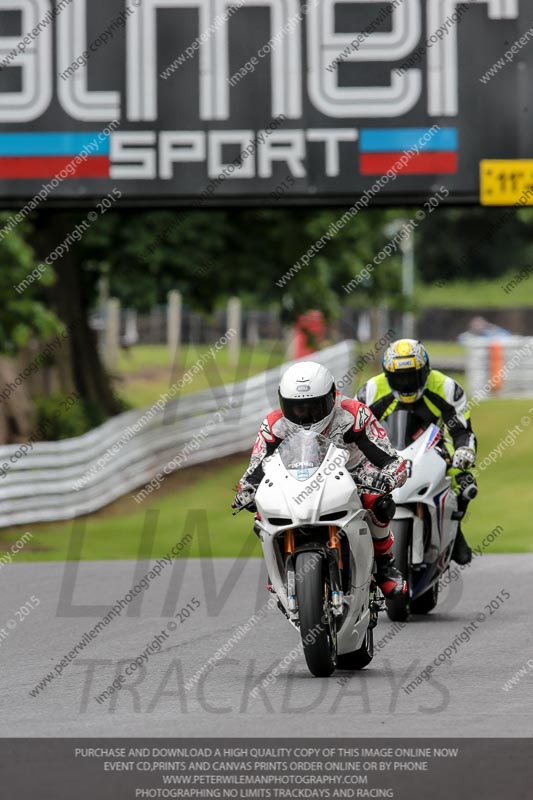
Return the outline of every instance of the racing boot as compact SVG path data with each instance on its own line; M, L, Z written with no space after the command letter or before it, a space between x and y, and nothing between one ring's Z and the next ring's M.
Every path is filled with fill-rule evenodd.
M451 557L453 561L460 565L466 565L472 561L472 551L467 543L461 528L459 525L454 543Z
M378 585L383 594L387 599L407 593L407 583L400 571L396 568L393 554L387 554L387 555L376 557L376 569L375 578Z
M375 580L386 599L401 595L406 593L408 589L407 583L400 572L395 565L395 561L392 551L392 546L394 539L391 531L385 539L373 539L376 567Z

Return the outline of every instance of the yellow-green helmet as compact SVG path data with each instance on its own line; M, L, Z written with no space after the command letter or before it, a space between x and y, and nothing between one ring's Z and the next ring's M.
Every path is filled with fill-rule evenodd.
M413 403L421 397L426 387L430 369L429 356L421 342L413 339L401 339L392 343L386 350L383 356L382 363L383 370L393 394L399 401L406 403Z

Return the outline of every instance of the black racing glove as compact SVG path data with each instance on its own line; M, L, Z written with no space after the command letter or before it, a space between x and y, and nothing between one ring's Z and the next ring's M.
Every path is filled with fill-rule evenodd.
M379 523L388 523L394 516L396 508L396 504L390 494L385 494L378 498L377 498L372 507L372 511Z
M456 479L461 491L461 496L464 500L469 501L475 498L478 493L478 488L477 483L473 475L469 472L464 471L457 474Z

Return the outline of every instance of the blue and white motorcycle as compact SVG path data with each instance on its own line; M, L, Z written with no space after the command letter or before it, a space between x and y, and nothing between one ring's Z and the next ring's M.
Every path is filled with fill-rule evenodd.
M408 582L408 594L387 600L386 605L388 615L392 621L405 621L411 614L426 614L437 606L440 578L449 566L460 517L456 496L451 487L451 479L446 475L450 457L440 428L434 424L423 423L411 411L399 410L382 422L393 445L407 462L408 479L403 486L394 490L392 494L397 507L391 525L395 539L393 549L397 565Z

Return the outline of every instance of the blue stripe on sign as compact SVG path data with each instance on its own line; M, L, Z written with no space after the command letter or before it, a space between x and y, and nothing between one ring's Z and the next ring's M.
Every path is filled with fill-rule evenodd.
M110 147L109 135L94 130L94 132L62 132L40 133L0 133L0 156L75 156L83 151L91 155L98 155L102 156L109 155Z
M359 152L403 152L418 145L421 151L456 151L458 146L457 128L444 128L429 134L429 128L401 128L399 129L364 129L360 131ZM427 133L429 141L419 144Z

